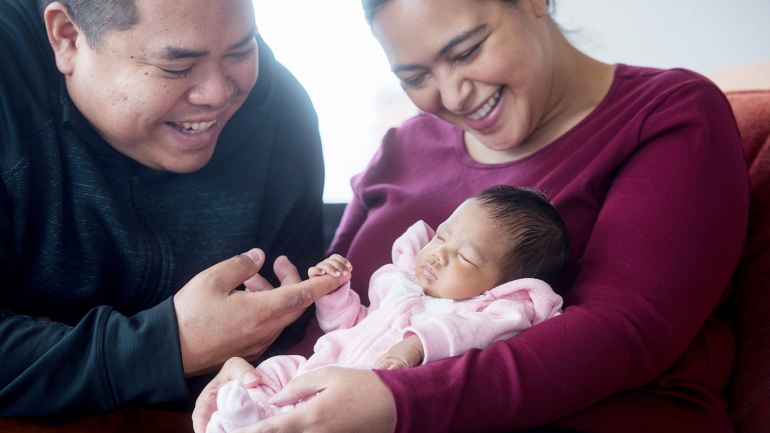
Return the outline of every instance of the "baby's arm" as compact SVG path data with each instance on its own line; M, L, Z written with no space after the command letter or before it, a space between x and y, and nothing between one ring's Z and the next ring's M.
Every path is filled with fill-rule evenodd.
M373 368L378 369L399 369L413 367L421 364L424 358L424 350L422 342L417 335L413 334L392 346L390 349L375 362Z
M334 276L348 275L352 270L352 264L346 259L338 254L334 254L315 266L308 269L308 277L320 276L327 274Z

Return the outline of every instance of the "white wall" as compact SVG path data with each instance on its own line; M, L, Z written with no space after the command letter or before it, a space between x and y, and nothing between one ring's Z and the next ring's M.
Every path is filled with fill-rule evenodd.
M402 93L396 79L391 74L386 60L364 21L359 0L253 0L260 32L282 62L296 75L308 91L318 111L327 173L324 200L328 202L345 202L352 197L349 185L350 177L364 169L379 145L379 140L388 127L397 125L416 111ZM603 61L662 67L685 67L705 74L744 64L770 60L770 0L649 0L632 2L627 0L556 0L556 20L566 29L569 39L587 53Z
M770 0L649 0L639 1L617 0L556 0L556 20L564 27L573 43L589 54L603 61L662 67L684 67L705 74L744 64L770 60Z

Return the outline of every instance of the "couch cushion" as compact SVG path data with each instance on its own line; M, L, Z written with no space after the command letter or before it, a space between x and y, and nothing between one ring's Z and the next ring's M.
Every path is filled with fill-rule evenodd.
M751 182L750 215L748 239L733 279L734 291L730 296L727 306L735 330L737 347L736 364L727 395L730 410L737 432L752 432L765 431L770 425L770 217L770 126L770 90L728 92L727 96L732 106L741 134L748 162Z

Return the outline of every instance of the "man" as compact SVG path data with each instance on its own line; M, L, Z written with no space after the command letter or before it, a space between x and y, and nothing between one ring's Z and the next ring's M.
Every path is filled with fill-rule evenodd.
M317 298L339 286L338 278L302 282L292 262L304 270L322 257L321 203L323 164L316 116L307 94L258 37L251 0L119 0L58 2L27 0L0 0L0 333L0 416L74 416L115 410L128 405L178 401L194 397L185 379L217 370L232 355L251 359L283 350L301 338L305 319L285 329Z

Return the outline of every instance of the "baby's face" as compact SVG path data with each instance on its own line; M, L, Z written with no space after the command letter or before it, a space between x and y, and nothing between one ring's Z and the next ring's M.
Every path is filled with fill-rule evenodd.
M500 264L507 249L507 241L501 240L496 230L497 225L472 198L465 202L443 223L438 228L435 237L421 250L416 259L415 270L417 281L427 295L434 297L461 300L474 297L496 286L502 274Z

